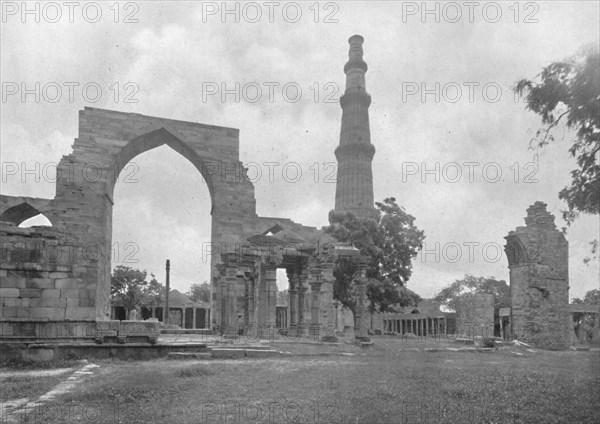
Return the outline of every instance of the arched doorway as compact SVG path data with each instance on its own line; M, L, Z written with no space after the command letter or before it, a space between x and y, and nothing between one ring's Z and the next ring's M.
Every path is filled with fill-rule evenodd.
M202 249L211 239L211 200L207 184L192 163L169 145L163 144L136 156L124 166L114 187L113 200L113 217L111 249L111 273L117 265L147 271L147 282L151 279L151 273L161 285L165 286L165 259L171 260L170 275L171 290L176 289L183 293L193 283L210 279L210 258L202 259ZM185 324L191 326L193 319L186 309ZM157 299L150 299L155 306L163 302Z

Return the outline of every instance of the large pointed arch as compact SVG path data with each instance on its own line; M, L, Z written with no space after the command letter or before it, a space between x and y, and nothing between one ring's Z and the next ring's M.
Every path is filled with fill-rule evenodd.
M26 202L22 202L5 210L0 216L0 221L9 222L19 226L25 221L38 215L42 215L45 217L53 224L49 217L43 214L43 212Z
M149 131L133 139L121 149L115 158L115 170L114 175L109 192L111 197L113 196L115 183L123 170L132 159L141 154L163 145L167 145L187 159L198 169L208 187L211 199L211 214L214 209L215 201L214 197L215 191L214 185L211 176L214 172L219 170L219 164L206 158L203 158L197 153L185 142L181 138L177 136L177 132L164 126L154 129L149 129Z

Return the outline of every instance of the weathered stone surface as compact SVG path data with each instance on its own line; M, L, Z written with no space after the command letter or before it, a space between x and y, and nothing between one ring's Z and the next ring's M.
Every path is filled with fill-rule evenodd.
M468 293L460 296L456 300L456 333L470 337L480 336L484 337L493 336L494 332L494 296L490 294L474 294Z
M19 289L13 288L1 288L0 291L0 297L3 298L10 298L10 297L14 298L19 297L20 293L19 294Z
M545 203L537 202L527 209L526 226L517 228L506 237L507 242L505 249L508 259L510 272L511 310L511 330L513 337L533 344L538 347L557 349L566 349L569 345L572 325L568 307L568 243L563 234L554 225L554 216L547 212Z

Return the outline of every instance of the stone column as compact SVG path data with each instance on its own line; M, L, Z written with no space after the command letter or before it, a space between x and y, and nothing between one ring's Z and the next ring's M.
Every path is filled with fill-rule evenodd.
M594 326L592 330L592 342L596 342L596 341L600 340L600 314L598 313L594 313Z
M298 312L299 308L298 301L298 275L293 268L289 268L286 270L289 284L289 307L290 319L289 326L291 334L295 334L297 328L298 322Z
M262 327L264 328L266 320L266 281L265 277L264 272L261 272L258 277L257 281L255 281L255 297L254 295L256 325L257 335L260 335Z
M195 311L197 310L196 306L193 306L192 329L196 329L196 321L197 323L196 316L197 312Z
M365 304L366 298L365 294L366 282L366 273L367 261L365 257L361 257L358 265L357 276L355 282L357 289L357 300L355 322L355 338L356 338L362 341L371 341L367 336L366 325L366 309Z
M321 286L320 299L321 303L320 312L320 322L323 328L327 328L326 332L330 335L333 336L337 327L334 327L335 323L333 291L335 279L334 274L334 263L326 262L321 265L320 280L322 284Z
M237 321L237 314L236 305L237 295L236 290L238 266L237 265L237 255L234 253L228 253L224 255L225 269L225 302L223 302L224 308L223 314L225 321L223 324L223 333L226 338L233 338L237 337L236 327Z
M308 277L307 270L304 266L298 275L298 328L297 335L306 335L308 330L306 326L304 305L305 303L305 298L308 287L306 286Z
M256 321L255 298L255 279L252 277L248 277L245 282L247 286L248 294L248 326L247 333L254 335L256 330Z
M266 280L266 299L267 303L266 306L267 310L266 317L266 327L270 328L274 328L276 323L276 306L277 288L276 281L277 277L276 274L277 268L273 266L267 266L265 274Z
M334 308L335 326L336 331L339 331L339 301L334 301L333 304ZM385 325L384 323L384 327L385 329Z
M310 334L318 337L320 334L320 314L321 310L320 305L321 284L319 276L318 279L310 282L311 290L311 317Z
M250 299L251 295L250 290L251 290L249 278L245 276L243 281L244 285L244 311L243 321L244 331L244 335L248 335L248 332L250 324Z
M579 317L580 322L578 331L578 335L579 343L582 344L587 344L586 315L588 314L582 313L579 314L580 318Z

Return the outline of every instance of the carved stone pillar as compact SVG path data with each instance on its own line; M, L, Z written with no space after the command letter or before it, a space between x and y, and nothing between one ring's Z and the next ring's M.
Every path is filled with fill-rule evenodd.
M297 335L306 335L308 329L306 325L305 316L305 307L304 309L306 292L308 291L307 282L308 277L307 270L304 266L300 271L298 275L298 316Z
M334 272L334 263L326 262L321 265L321 292L320 296L321 302L320 322L328 335L334 336L337 328L333 296L333 290L335 279L333 272Z
M321 288L320 275L317 280L310 282L311 290L311 320L310 333L311 335L319 337L321 328L320 327L320 318L321 308L320 302Z
M222 255L225 267L224 290L223 296L222 331L225 337L229 338L233 338L237 337L237 309L236 307L237 295L236 291L238 278L237 276L238 272L237 254L233 252L228 252Z
M250 322L250 295L251 297L250 291L251 289L249 279L245 275L243 279L244 285L244 301L243 318L243 322L244 334L247 335Z
M361 258L359 265L358 263L357 277L355 281L357 289L357 301L355 319L355 338L356 338L362 341L371 341L367 336L366 323L366 309L365 304L366 298L365 294L366 282L366 272L367 262L365 258Z
M592 342L596 342L596 341L600 340L600 314L598 313L594 313L594 322L592 332Z
M255 280L253 276L247 276L246 274L245 279L247 298L246 307L247 315L247 319L245 333L247 335L254 335L256 330L255 291Z
M580 322L578 330L578 335L579 343L582 344L587 344L586 315L585 313L580 313L579 316Z
M298 309L299 311L298 302L298 276L292 267L287 269L287 274L289 285L289 310L290 318L289 327L293 335L298 323Z
M268 266L265 273L266 287L266 307L267 311L266 316L266 327L271 328L275 328L276 318L276 305L277 287L276 282L277 278L276 274L277 268L272 266Z

